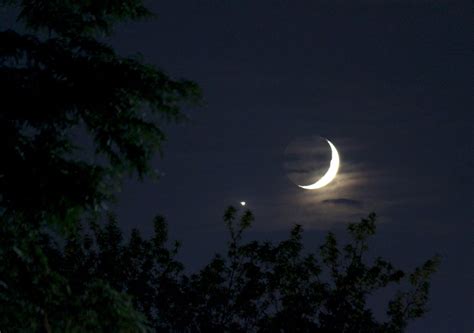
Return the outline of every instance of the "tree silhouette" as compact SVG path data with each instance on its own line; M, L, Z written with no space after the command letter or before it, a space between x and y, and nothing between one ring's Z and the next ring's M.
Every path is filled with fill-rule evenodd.
M409 322L423 315L428 298L429 279L439 263L439 257L429 260L409 274L393 267L391 263L381 258L376 258L371 262L367 260L368 238L375 233L375 214L371 214L360 222L347 226L351 241L343 247L339 245L334 235L329 232L318 252L305 251L302 242L302 228L297 225L292 229L288 239L278 243L252 241L247 243L242 243L242 234L250 227L253 216L248 210L239 216L236 208L230 207L223 216L230 234L226 255L217 255L199 272L186 275L183 265L175 259L179 246L176 242L168 248L166 224L162 217L154 219L155 234L147 240L134 230L126 241L114 216L110 214L103 226L95 221L90 224L90 233L83 231L67 239L63 247L44 233L44 248L55 276L67 282L68 292L48 310L49 320L55 332L74 328L79 331L108 331L113 326L117 330L152 330L156 332L392 332L403 332ZM366 301L370 295L392 284L398 284L407 279L409 286L406 291L399 291L388 301L385 319L376 319ZM109 304L118 304L111 309ZM129 311L125 317L123 311Z
M162 121L180 121L185 117L180 110L183 103L198 102L200 94L197 85L187 80L174 80L152 66L143 63L139 56L125 57L119 55L98 37L111 32L115 22L140 19L152 15L140 1L84 1L41 0L37 1L8 1L19 6L20 13L18 18L32 34L24 34L10 30L0 32L0 90L2 94L2 107L0 113L0 143L4 159L0 166L0 206L10 214L26 214L31 222L47 220L62 225L72 222L85 209L97 207L112 197L123 174L136 172L140 178L154 173L148 161L160 148L165 136L161 129ZM75 129L90 137L91 147L73 139ZM87 156L92 149L98 156Z
M192 307L192 320L190 324L195 331L268 332L402 332L409 321L422 315L425 311L429 285L428 278L438 265L439 257L429 260L408 276L413 289L406 292L400 292L388 303L388 321L377 321L366 303L369 294L390 284L397 283L405 276L404 272L395 268L388 262L380 258L368 265L364 257L368 249L367 238L375 233L375 213L358 223L347 226L352 241L341 249L333 234L329 233L319 253L305 253L301 242L302 228L297 225L291 230L289 239L275 245L268 242L253 242L241 244L242 233L250 226L252 215L248 211L237 220L235 208L230 207L223 218L229 226L230 240L226 257L217 256L198 274L190 278L187 292L196 303Z
M89 281L70 303L69 281L51 267L52 255L44 246L45 236L57 230L74 234L76 225L86 212L98 212L105 202L112 199L124 175L135 173L141 178L154 175L149 160L160 149L165 136L161 129L164 121L179 121L185 118L180 108L187 103L199 102L199 89L193 82L173 79L150 65L144 63L139 56L125 57L119 55L101 37L111 33L115 24L122 21L142 19L151 15L141 0L105 1L65 1L61 0L7 1L1 0L0 5L10 4L18 11L19 31L7 30L0 32L0 88L2 99L0 111L0 147L3 155L0 167L0 276L1 328L36 330L41 327L48 332L55 324L50 321L57 308L69 303L84 324L90 322L92 326L109 325L107 330L116 327L142 329L141 314L133 309L127 296L116 291L108 281Z

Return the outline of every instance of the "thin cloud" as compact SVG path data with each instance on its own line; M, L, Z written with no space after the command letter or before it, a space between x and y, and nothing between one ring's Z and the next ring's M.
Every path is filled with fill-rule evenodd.
M342 205L356 207L362 207L363 205L364 204L360 201L346 198L337 198L333 199L327 199L322 201L323 204L338 205Z

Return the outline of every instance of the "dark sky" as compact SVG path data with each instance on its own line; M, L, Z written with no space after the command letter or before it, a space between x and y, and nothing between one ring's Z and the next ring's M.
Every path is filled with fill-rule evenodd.
M158 213L166 216L170 224L171 237L184 241L181 257L194 270L225 245L226 235L221 217L225 207L245 199L257 218L251 237L277 240L283 238L294 223L301 223L306 230L305 239L308 250L316 249L326 230L341 231L347 222L354 221L374 210L380 215L379 231L372 250L408 270L436 253L443 255L443 263L432 284L431 312L411 326L407 332L470 332L474 328L473 287L473 163L472 34L473 10L471 1L416 0L308 1L173 1L153 2L158 20L122 26L112 41L123 54L143 53L145 59L175 76L193 79L202 86L206 103L203 108L187 110L191 120L188 124L167 126L168 139L163 158L156 158L153 164L165 174L158 183L128 181L117 206L124 225L128 228L135 226L146 232L151 230L151 217ZM324 135L335 144L341 155L341 167L337 179L322 190L308 191L300 189L288 179L285 169L285 149L292 140L313 135Z

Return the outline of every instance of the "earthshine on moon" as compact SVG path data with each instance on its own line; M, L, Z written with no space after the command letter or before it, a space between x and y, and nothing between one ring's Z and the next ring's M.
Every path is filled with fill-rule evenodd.
M336 148L330 141L326 139L331 149L332 155L330 164L329 168L325 174L316 182L310 185L297 185L304 189L311 190L318 189L323 187L327 185L336 177L340 164L340 160L338 152Z

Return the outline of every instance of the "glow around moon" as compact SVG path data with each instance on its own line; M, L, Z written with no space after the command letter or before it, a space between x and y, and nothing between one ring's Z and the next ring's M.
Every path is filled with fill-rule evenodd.
M339 168L340 162L340 158L338 152L336 148L330 141L326 139L331 149L332 156L329 168L325 174L316 182L310 185L297 185L301 188L309 190L319 189L329 184L336 176Z

